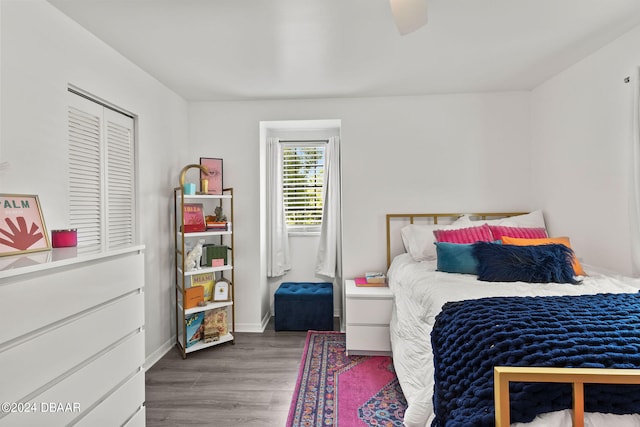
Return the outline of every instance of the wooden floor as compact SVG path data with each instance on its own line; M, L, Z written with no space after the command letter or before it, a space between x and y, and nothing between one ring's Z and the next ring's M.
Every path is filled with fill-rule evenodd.
M244 426L277 427L285 425L307 333L283 331L274 332L272 321L264 333L235 333L235 344L228 343L191 353L183 360L178 349L174 348L146 372L146 419L148 427L161 426Z

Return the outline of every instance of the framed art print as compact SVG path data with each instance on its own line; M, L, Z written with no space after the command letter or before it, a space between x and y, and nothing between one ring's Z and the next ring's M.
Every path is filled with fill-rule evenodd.
M206 194L221 195L223 188L223 159L217 158L206 158L200 157L200 165L205 166L209 172L208 175L201 171L201 180L205 180L208 182ZM201 183L201 192L204 192L202 187Z
M214 290L213 301L217 301L220 302L225 301L229 301L230 297L229 292L229 287L230 285L228 281L222 279L218 281L214 284Z
M37 195L0 194L0 256L48 250L51 248L48 234Z

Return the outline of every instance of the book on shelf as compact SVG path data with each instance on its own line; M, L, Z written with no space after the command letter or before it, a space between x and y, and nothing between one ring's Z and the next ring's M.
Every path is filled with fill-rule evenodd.
M354 280L356 286L359 287L383 287L387 286L385 282L372 283L368 282L366 276L364 277L356 277Z
M386 283L386 278L384 274L380 272L367 272L366 271L365 276L367 283L372 284L382 284Z
M195 274L191 276L191 287L198 287L203 289L203 301L211 301L213 296L214 276L212 272L205 273Z
M207 227L206 228L203 204L197 203L184 203L183 208L183 233L196 232L202 232L206 231Z
M206 227L207 231L226 231L228 230L228 226L227 222L207 221L206 223Z
M209 310L205 312L204 323L204 335L211 335L217 333L220 337L229 334L228 323L228 313L226 308L222 307L217 309Z
M204 327L203 323L204 319L204 312L199 312L194 314L190 315L185 318L186 328L186 340L185 347L188 348L202 340L204 336Z

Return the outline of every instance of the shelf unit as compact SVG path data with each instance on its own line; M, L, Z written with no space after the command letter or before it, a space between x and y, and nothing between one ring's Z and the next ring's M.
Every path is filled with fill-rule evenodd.
M234 273L233 196L233 188L226 188L221 195L200 194L190 195L185 195L181 187L175 187L174 194L175 273L176 344L184 359L188 353L229 342L235 345L235 306L234 301L235 277ZM229 282L228 295L228 300L222 301L209 301L203 306L184 308L186 290L191 287L195 276L210 273L213 277L214 284L222 279ZM183 232L184 224L183 212L185 203L191 203L202 204L205 215L213 215L216 207L220 206L227 215L227 230L222 230L195 232ZM204 342L203 325L200 329L200 339L187 343L188 338L191 334L188 330L188 323L201 312L203 316L213 314L215 310L224 311L223 315L226 319L228 333L221 335L218 339L208 342ZM201 266L188 272L186 268L188 252L196 245L199 240L204 240L205 244L223 245L228 247L227 256L227 264L214 267Z

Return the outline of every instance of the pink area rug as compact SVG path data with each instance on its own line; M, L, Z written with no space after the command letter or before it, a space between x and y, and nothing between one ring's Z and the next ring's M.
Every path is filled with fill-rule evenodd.
M313 426L337 426L346 427L369 426L402 426L402 421L406 407L406 403L393 368L392 359L388 357L356 356L347 356L345 352L345 335L337 332L325 332L309 331L303 354L297 382L292 399L287 423L287 427Z

